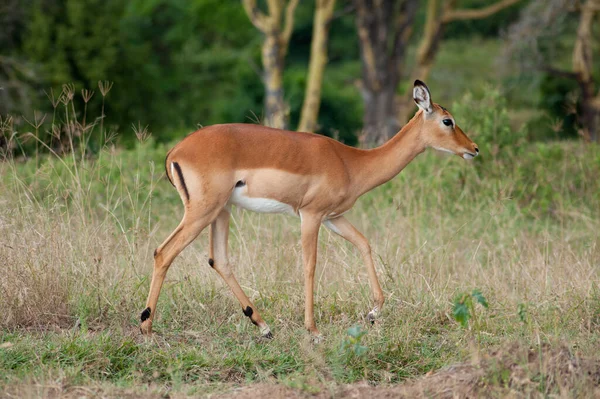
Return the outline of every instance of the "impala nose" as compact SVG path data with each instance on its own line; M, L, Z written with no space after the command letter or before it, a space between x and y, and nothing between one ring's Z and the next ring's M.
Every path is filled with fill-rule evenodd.
M478 154L479 153L479 149L475 144L474 148L476 153Z

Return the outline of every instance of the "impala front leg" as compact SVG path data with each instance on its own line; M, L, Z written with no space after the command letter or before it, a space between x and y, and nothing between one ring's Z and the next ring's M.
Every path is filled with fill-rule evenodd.
M314 215L301 214L301 234L302 254L304 270L305 288L305 327L313 336L316 340L320 340L320 334L316 327L314 319L314 300L313 296L314 284L314 278L317 256L318 233L321 222L321 218Z
M368 241L343 215L334 219L325 221L324 225L332 231L353 244L360 252L363 257L363 260L367 268L368 275L372 293L373 293L374 305L373 309L367 314L367 319L373 324L379 311L381 310L384 302L384 296L378 280L371 252L371 248Z

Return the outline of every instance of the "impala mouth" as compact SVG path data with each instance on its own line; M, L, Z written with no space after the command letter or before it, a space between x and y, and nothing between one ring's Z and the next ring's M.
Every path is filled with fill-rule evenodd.
M463 158L466 160L470 160L474 158L477 154L472 153L468 152L466 152L463 154Z

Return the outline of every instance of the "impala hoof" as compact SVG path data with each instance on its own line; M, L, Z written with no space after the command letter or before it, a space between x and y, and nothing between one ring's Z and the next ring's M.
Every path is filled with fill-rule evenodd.
M311 339L312 343L317 345L322 343L324 341L324 337L319 332L317 335L313 334L311 335Z
M273 334L272 334L270 329L266 323L262 322L262 324L260 327L260 332L262 337L269 340L273 338Z
M308 331L310 335L311 340L313 344L318 344L324 341L324 338L318 330L314 327L310 328L307 328Z
M367 321L372 325L374 325L377 318L378 312L378 308L376 307L370 311L367 315Z
M376 324L375 323L376 318L376 314L371 311L367 315L367 321L372 325Z
M152 335L152 327L151 322L147 321L146 322L142 322L142 323L140 326L140 332L144 335L148 335L146 336Z

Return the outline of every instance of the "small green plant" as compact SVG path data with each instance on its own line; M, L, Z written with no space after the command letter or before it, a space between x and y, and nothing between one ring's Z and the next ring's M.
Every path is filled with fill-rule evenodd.
M367 352L368 348L367 346L361 344L362 337L366 335L367 330L362 329L360 326L356 325L347 329L347 337L343 341L341 347L341 352L347 355L362 356Z
M464 327L468 327L469 321L472 318L476 320L475 304L478 303L487 309L489 306L487 301L480 290L474 289L471 294L465 293L459 295L454 299L453 314L454 319Z
M527 308L525 304L523 303L519 303L517 307L517 313L521 322L525 324L527 323Z

